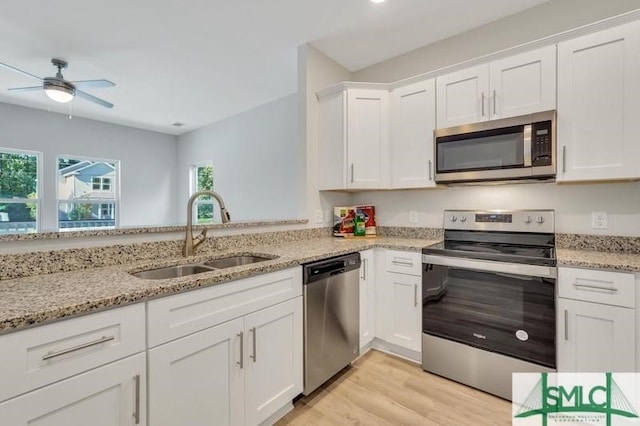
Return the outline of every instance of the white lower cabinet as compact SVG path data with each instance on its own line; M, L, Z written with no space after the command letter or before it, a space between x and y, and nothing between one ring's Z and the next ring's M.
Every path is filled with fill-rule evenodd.
M557 305L558 319L557 348L558 358L557 367L560 372L636 372L635 341L635 310L621 307L560 298Z
M561 372L636 372L636 293L637 280L633 273L618 272L576 268L560 267L558 271L557 328L557 369Z
M302 391L303 370L302 361L302 297L292 299L162 345L149 351L149 403L150 423L155 426L196 425L256 425L267 419L283 407Z
M359 280L360 288L360 303L359 307L360 311L360 354L364 353L368 348L376 335L375 328L375 280L374 253L373 249L360 252L361 257L360 276Z
M421 315L421 254L417 252L408 252L392 250L384 250L379 258L380 263L378 279L376 285L378 318L377 331L380 338L389 343L416 353L421 353L421 332L422 326Z
M0 424L9 426L88 426L115 426L146 425L146 377L145 354L140 353L67 379L0 403Z

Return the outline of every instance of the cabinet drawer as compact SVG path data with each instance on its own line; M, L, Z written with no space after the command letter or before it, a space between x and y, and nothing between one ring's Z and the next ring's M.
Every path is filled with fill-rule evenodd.
M632 308L635 308L635 276L631 273L616 272L582 269L567 268L560 267L558 271L558 283L559 289L558 293L559 297Z
M385 256L385 270L389 272L399 273L417 276L421 276L421 253L413 252L405 252L401 251L387 250Z
M152 347L230 320L289 299L298 296L302 295L302 271L301 266L285 270L221 284L208 288L184 293L151 301L147 305L147 311L149 323L148 332L148 346Z
M145 313L144 304L140 303L126 307L115 309L8 334L0 337L0 375L2 382L0 389L0 401L4 400L68 377L145 350Z

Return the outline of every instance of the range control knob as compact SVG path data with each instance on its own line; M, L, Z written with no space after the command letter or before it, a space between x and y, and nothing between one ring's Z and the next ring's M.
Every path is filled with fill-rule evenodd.
M456 217L458 216L453 215L450 217L450 221L452 222L456 222L458 218Z
M460 217L460 222L466 222L467 219L466 216L464 216L464 215Z
M523 218L523 222L528 224L532 222L532 220L531 216L527 215L526 214Z
M536 221L538 224L542 224L544 221L544 220L543 216L538 216L536 217Z

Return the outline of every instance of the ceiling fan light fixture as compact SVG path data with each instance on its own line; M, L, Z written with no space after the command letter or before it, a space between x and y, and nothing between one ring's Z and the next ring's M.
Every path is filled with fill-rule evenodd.
M45 79L44 86L44 91L47 96L54 101L61 103L68 103L74 98L75 94L75 87L70 84L65 84L65 82L60 81L56 81L52 79Z

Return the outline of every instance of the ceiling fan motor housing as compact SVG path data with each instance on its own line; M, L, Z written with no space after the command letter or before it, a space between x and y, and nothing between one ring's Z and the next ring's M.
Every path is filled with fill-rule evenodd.
M69 94L75 97L76 89L74 85L68 81L57 78L51 77L44 78L43 86L44 90L52 90L50 89L61 91Z

